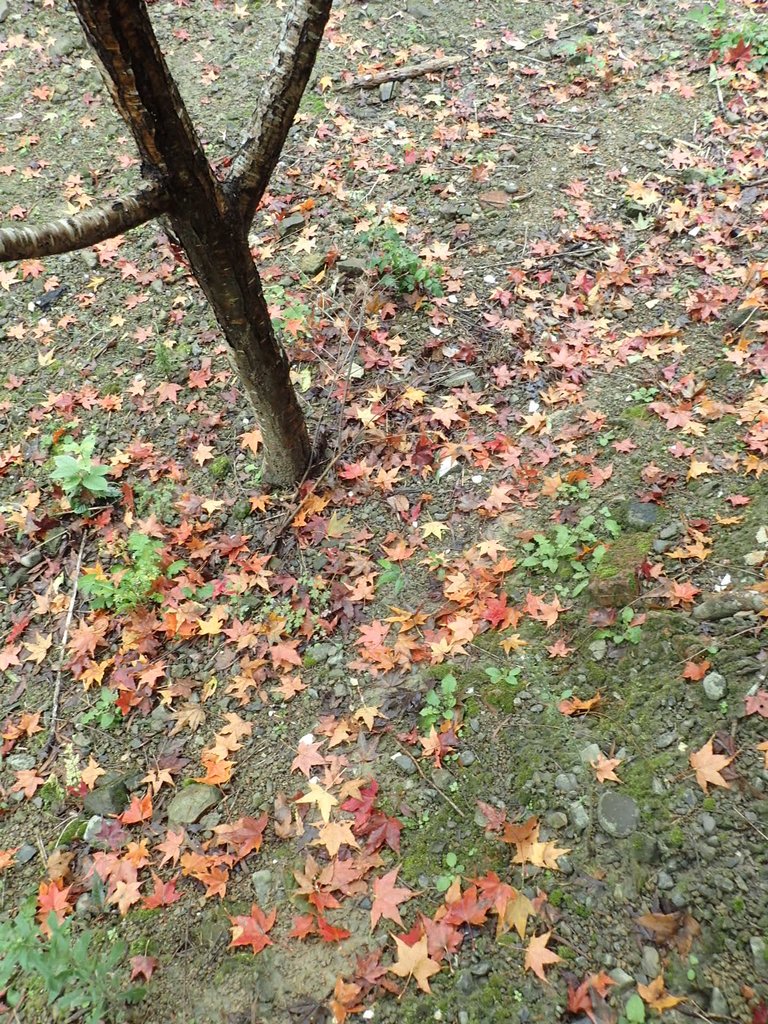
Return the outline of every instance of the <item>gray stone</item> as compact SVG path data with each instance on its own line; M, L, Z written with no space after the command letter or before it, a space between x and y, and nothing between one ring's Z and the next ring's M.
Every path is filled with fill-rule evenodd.
M251 876L251 883L255 893L257 901L263 907L271 897L273 888L273 873L268 868L253 872Z
M366 273L367 267L366 263L363 259L349 257L338 261L335 266L339 273L349 277L359 277Z
M567 827L568 823L568 818L566 814L561 811L552 811L545 815L545 822L548 827L557 830Z
M756 968L760 971L765 971L766 967L766 960L768 956L768 951L765 938L761 936L750 936L749 943L751 952Z
M718 987L713 987L710 994L709 1007L709 1011L716 1016L725 1018L730 1016L730 1007L722 991Z
M461 751L458 756L458 763L463 767L468 767L476 760L476 756L473 751L467 749Z
M577 777L572 773L560 773L555 779L555 788L563 793L569 794L573 794L578 792L579 787Z
M393 763L397 765L402 771L409 775L416 773L416 767L412 758L406 754L402 753L397 753L392 758Z
M295 213L286 217L280 222L279 229L280 236L284 237L289 234L302 230L305 224L304 216L300 213Z
M593 660L598 662L602 661L606 654L607 648L607 643L603 637L592 642L589 646L589 650Z
M473 974L477 977L485 977L491 972L492 966L490 962L486 960L477 963L470 968Z
M706 835L710 835L715 832L717 825L716 819L710 813L703 813L699 819L702 830Z
M382 83L379 87L379 96L382 102L386 102L392 99L394 95L396 83L393 81Z
M9 5L7 0L0 0L0 23L3 23L6 19L8 15L9 11Z
M673 878L664 870L658 872L657 883L657 888L662 891L669 891L673 889L675 884Z
M598 821L602 829L611 836L621 838L628 836L637 829L640 819L638 804L632 798L611 790L603 792L598 802L597 811Z
M660 955L658 951L654 946L647 945L643 947L641 961L642 969L649 979L654 979L660 974Z
M31 770L35 765L35 759L33 755L23 752L11 754L6 758L6 763L12 770L16 771Z
M76 50L82 48L82 41L76 37L65 34L57 38L50 52L53 56L62 57L67 57Z
M714 671L709 673L702 679L702 687L705 694L708 699L714 701L720 701L726 694L728 689L726 679L719 673Z
M433 16L432 10L418 0L408 0L406 7L406 12L419 21L431 21Z
M580 760L585 764L590 764L593 762L597 761L602 751L597 743L590 743L582 749L579 753Z
M83 805L85 812L91 815L99 815L103 817L121 814L129 804L129 793L124 781L119 780L103 786L98 786L84 796Z
M319 273L325 268L326 262L326 252L318 252L314 253L306 254L301 261L300 265L300 269L302 273L308 276L313 277Z
M768 600L761 594L755 591L745 591L743 592L725 592L711 595L693 608L691 615L696 621L716 621L734 616L739 612L753 612L758 613L768 607Z
M628 526L632 529L644 531L652 528L656 523L658 515L658 509L654 504L635 501L628 503L626 514L626 521Z
M192 824L198 821L205 812L217 804L221 798L221 793L216 787L198 783L194 783L181 789L171 801L168 807L168 818L169 824Z
M464 995L469 995L475 989L477 982L471 971L465 969L458 973L455 984L458 991Z
M655 745L657 749L665 749L672 745L677 739L677 733L675 729L666 731L658 735L655 741Z
M614 983L617 992L621 992L635 986L635 981L633 977L621 968L617 967L609 972L609 976Z
M438 789L443 790L449 789L453 783L454 778L449 770L442 768L435 768L432 773L432 782Z
M39 851L37 847L31 844L23 844L17 851L15 857L15 863L20 865L28 862L35 858L38 855Z
M587 811L582 804L578 802L570 803L569 810L571 823L575 832L584 832L588 827L590 823L590 817Z
M659 848L656 839L652 836L646 833L636 833L632 838L630 843L631 855L633 859L637 864L644 865L651 865L657 862L659 857Z

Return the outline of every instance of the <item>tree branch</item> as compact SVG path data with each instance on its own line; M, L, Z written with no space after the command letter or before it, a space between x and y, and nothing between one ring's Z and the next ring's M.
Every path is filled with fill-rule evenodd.
M336 87L335 92L347 92L358 88L370 90L378 87L379 85L393 81L403 81L450 69L463 62L465 58L461 56L446 56L441 58L437 58L417 64L397 67L375 73L356 77Z
M184 204L184 215L194 211L195 202L218 209L221 214L226 213L226 205L174 79L171 75L155 35L144 0L71 0L85 34L100 65L112 98L119 112L130 128L145 166L145 174L154 176L164 183L175 204Z
M153 186L126 197L117 199L108 204L39 225L21 226L0 229L0 262L36 257L43 257L84 248L104 241L147 222L167 211L170 205L168 194L158 186Z
M284 22L273 63L267 74L260 98L247 130L244 141L234 159L225 187L230 198L238 207L248 228L279 157L309 79L332 5L332 0L296 0Z

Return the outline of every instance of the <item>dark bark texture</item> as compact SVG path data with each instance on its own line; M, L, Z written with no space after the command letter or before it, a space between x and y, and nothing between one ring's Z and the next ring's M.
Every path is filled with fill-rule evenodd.
M274 332L258 273L249 249L248 234L253 215L275 167L314 63L333 0L298 0L284 23L274 62L255 113L227 180L220 183L209 163L155 37L144 0L70 0L100 65L115 105L132 132L142 160L142 172L149 185L142 192L104 207L37 227L6 228L0 231L0 261L43 256L91 245L163 214L179 241L224 333L233 361L261 428L265 453L265 479L289 487L307 474L312 452L304 416L291 383L289 361Z

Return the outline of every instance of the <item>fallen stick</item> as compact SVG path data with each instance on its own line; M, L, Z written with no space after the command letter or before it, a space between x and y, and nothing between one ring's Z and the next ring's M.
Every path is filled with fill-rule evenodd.
M74 575L74 583L69 604L62 637L59 657L57 667L48 737L39 757L43 762L51 752L55 744L55 732L58 718L62 680L63 665L68 637L78 590L85 538L85 533L82 534Z
M423 76L431 73L449 69L464 61L464 56L447 57L449 56L412 65L408 65L367 75L360 76L347 83L342 84L336 87L336 91L345 92L359 88L366 89L374 89L380 85L393 81L402 81Z

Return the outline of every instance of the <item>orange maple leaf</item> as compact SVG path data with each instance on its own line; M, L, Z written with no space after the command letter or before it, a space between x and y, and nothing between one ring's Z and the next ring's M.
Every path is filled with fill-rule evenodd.
M561 957L546 947L552 932L547 931L541 935L533 937L526 948L524 964L525 970L530 970L543 981L547 981L544 971L545 966L554 964L561 961Z
M734 760L734 756L721 755L713 753L712 741L712 736L703 747L690 755L689 761L696 774L696 780L706 794L708 785L718 786L724 788L730 788L730 784L720 774L722 770Z

